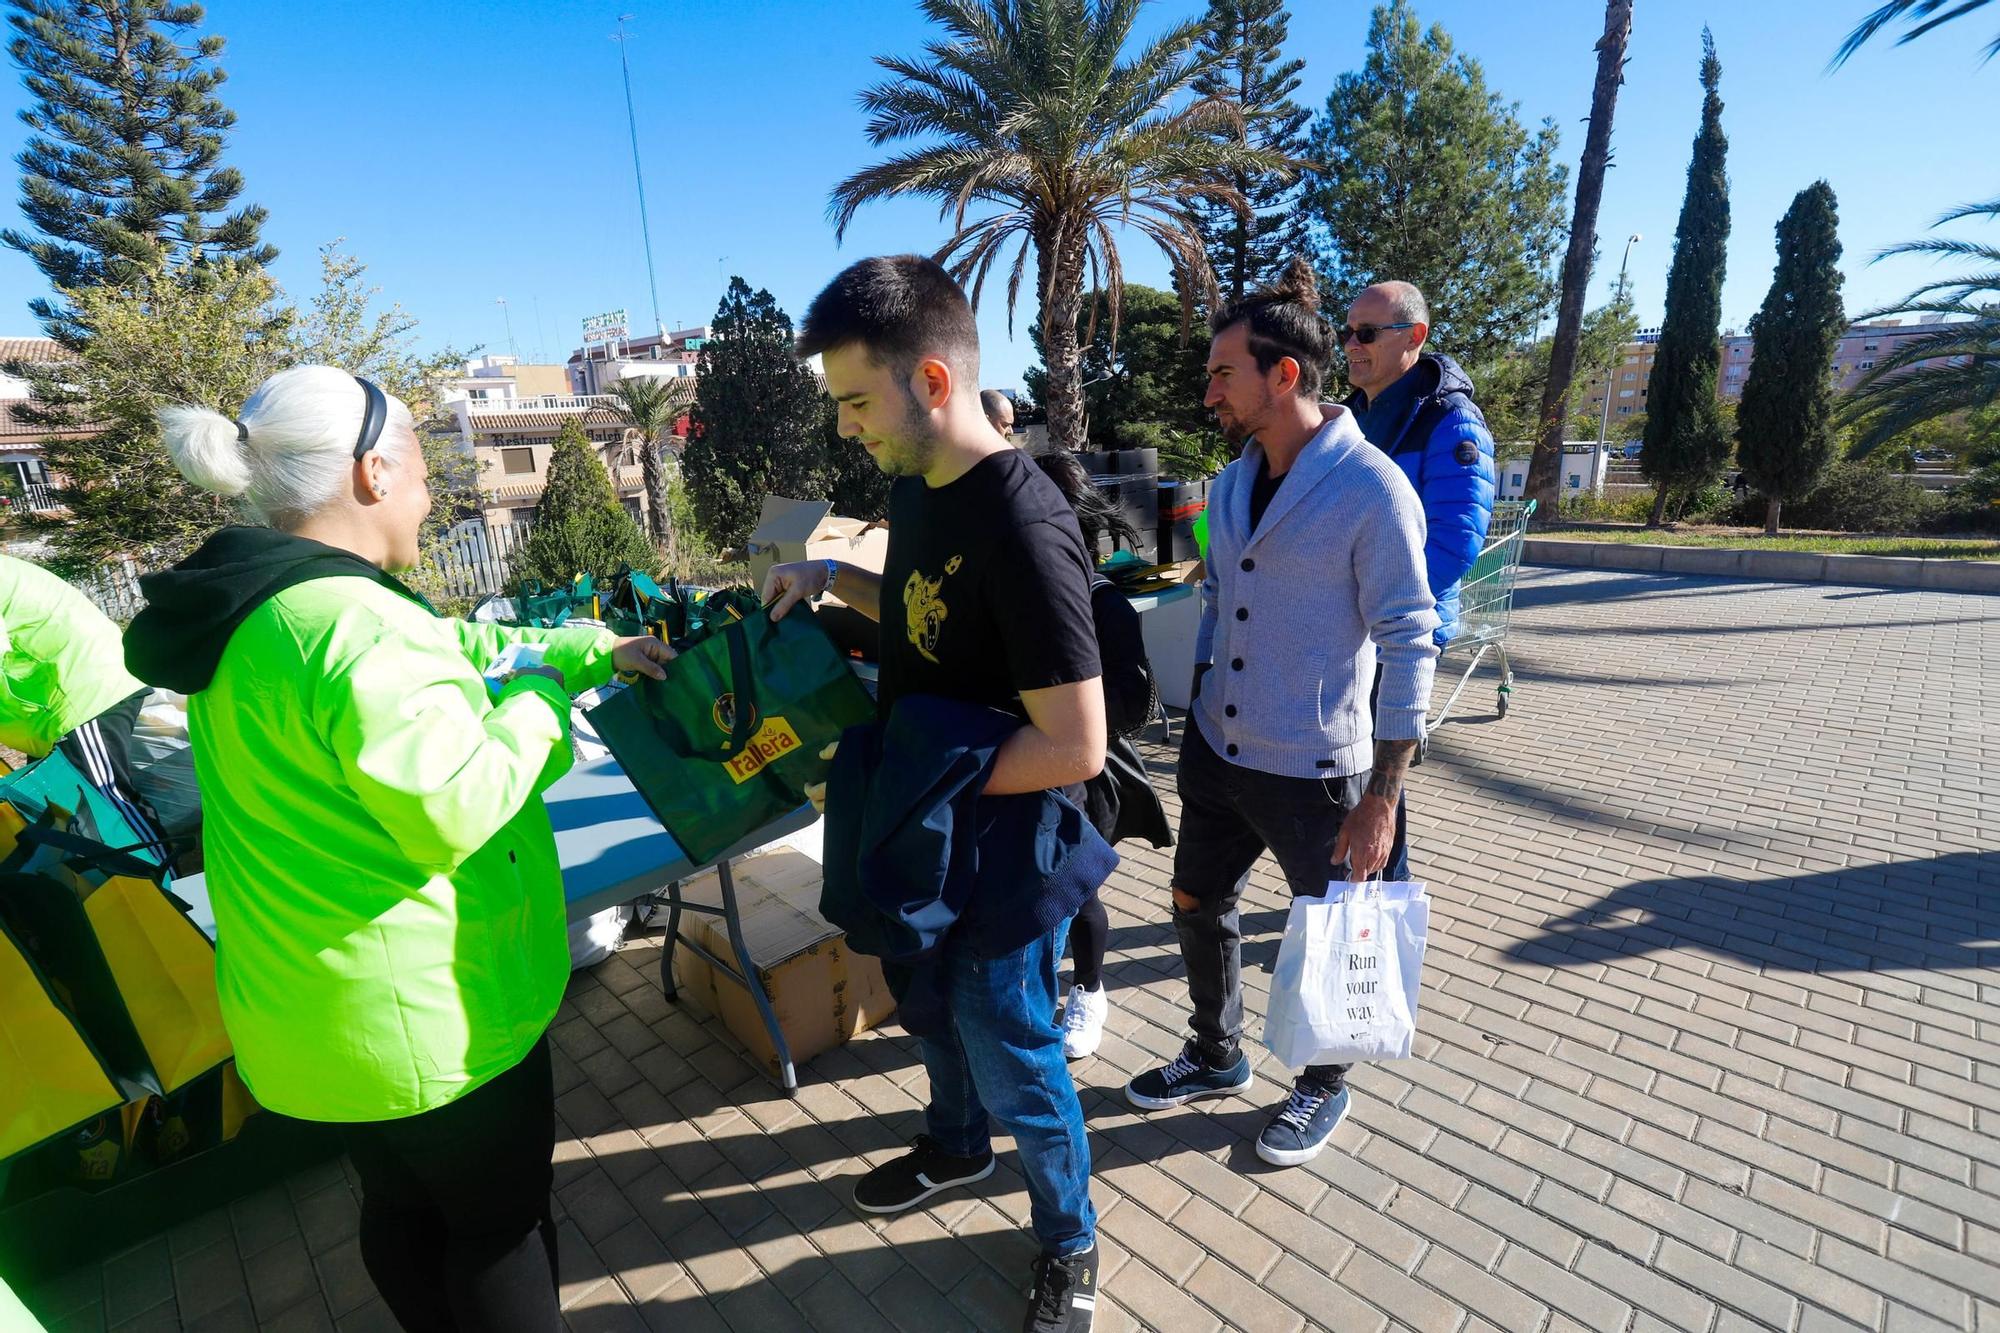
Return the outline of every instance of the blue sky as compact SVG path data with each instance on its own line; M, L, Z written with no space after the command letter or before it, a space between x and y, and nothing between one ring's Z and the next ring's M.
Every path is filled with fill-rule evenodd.
M326 6L213 0L207 27L227 37L225 98L240 118L228 155L247 177L246 196L268 207L280 281L301 298L314 285L316 245L341 236L373 279L419 318L424 342L508 351L502 297L520 354L561 359L576 344L582 316L624 305L639 326L651 322L616 47L609 37L622 6L593 0L493 0L480 4L362 0ZM1826 73L1827 58L1872 0L1736 0L1707 9L1688 0L1641 0L1618 114L1593 301L1609 286L1626 234L1643 233L1631 264L1641 319L1656 322L1698 109L1699 28L1713 26L1722 62L1734 220L1724 323L1745 325L1771 278L1772 226L1797 190L1824 175L1840 197L1850 312L1895 298L1929 271L1918 261L1864 262L1881 247L1919 235L1946 206L2000 192L2000 161L1988 134L2000 70L1977 59L1993 25L1981 16L1905 48L1880 39L1838 72ZM881 154L865 142L854 92L876 78L875 54L914 54L930 31L912 4L882 0L831 6L796 0L624 0L664 321L673 326L709 319L729 272L770 289L793 316L841 265L871 253L934 249L946 234L933 205L872 205L837 247L823 212L830 185ZM1571 168L1579 155L1603 5L1596 0L1428 0L1419 14L1444 26L1527 121L1556 120ZM1361 62L1370 6L1359 0L1295 0L1290 51L1307 61L1301 99L1319 108L1337 75ZM1000 298L981 309L988 384L1013 386L1032 359L1024 305L1011 338ZM0 252L0 333L33 332L25 301L43 290L38 272L16 251ZM1165 264L1136 243L1126 249L1132 280L1165 283ZM1144 21L1151 29L1199 9L1199 0L1154 0ZM26 98L15 77L3 90L10 112ZM10 158L27 131L6 117Z

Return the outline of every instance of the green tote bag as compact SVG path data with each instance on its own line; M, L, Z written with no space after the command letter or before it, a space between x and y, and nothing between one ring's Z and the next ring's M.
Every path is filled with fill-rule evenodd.
M764 613L709 626L686 642L661 681L643 677L586 714L642 797L691 859L703 864L806 801L804 786L825 781L831 763L819 755L849 727L874 719L874 703L806 607L800 605L775 624Z

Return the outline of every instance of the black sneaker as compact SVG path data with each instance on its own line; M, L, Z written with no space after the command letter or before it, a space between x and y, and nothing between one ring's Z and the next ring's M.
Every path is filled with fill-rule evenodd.
M1248 1058L1240 1052L1232 1065L1219 1069L1203 1064L1191 1046L1166 1066L1141 1074L1129 1082L1125 1090L1126 1099L1135 1107L1146 1110L1168 1109L1199 1098L1232 1095L1249 1089L1252 1081Z
M1286 1105L1262 1132L1256 1144L1258 1156L1271 1165L1288 1166L1303 1164L1318 1155L1348 1110L1351 1095L1346 1087L1333 1094L1315 1083L1298 1083Z
M916 1205L946 1189L983 1180L992 1174L996 1162L990 1150L976 1157L961 1157L944 1153L938 1143L928 1135L918 1135L908 1153L871 1170L860 1179L855 1188L855 1205L868 1212L882 1214L898 1213Z
M1098 1250L1094 1247L1069 1258L1043 1253L1035 1262L1035 1286L1030 1293L1031 1305L1022 1327L1025 1333L1089 1333L1093 1322L1097 1280Z

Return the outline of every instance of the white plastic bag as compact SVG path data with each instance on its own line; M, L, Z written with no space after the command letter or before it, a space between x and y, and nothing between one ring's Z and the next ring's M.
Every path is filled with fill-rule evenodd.
M1409 1057L1414 1039L1423 953L1427 939L1429 906L1423 883L1331 883L1325 898L1294 897L1273 974L1264 1034L1266 1046L1289 1068Z

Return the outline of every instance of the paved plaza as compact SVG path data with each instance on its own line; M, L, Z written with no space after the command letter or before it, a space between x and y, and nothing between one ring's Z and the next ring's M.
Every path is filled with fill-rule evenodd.
M1327 1153L1302 1169L1264 1167L1250 1143L1282 1093L1284 1072L1264 1057L1252 1096L1140 1116L1118 1094L1127 1078L1179 1050L1186 1000L1168 908L1169 853L1132 851L1110 887L1112 1019L1102 1052L1074 1068L1096 1142L1104 1330L1382 1330L2000 1330L2000 738L2000 597L1530 568L1517 601L1513 708L1497 720L1490 671L1481 673L1412 782L1413 860L1435 898L1416 1057L1357 1070L1354 1110ZM656 934L576 979L555 1031L562 1131L557 1167L567 1319L577 1331L1012 1330L1028 1283L1027 1197L1009 1144L987 1183L892 1221L863 1217L848 1204L853 1179L919 1132L926 1084L911 1041L894 1027L811 1062L796 1101L779 1095L717 1021L661 995ZM331 1163L30 1293L56 1329L391 1329L358 1257L353 1178ZM1287 896L1266 860L1246 901L1246 974L1255 1035ZM1171 790L1172 749L1148 750Z

